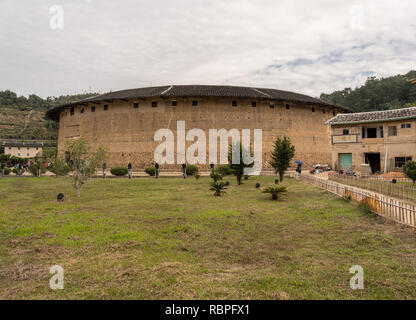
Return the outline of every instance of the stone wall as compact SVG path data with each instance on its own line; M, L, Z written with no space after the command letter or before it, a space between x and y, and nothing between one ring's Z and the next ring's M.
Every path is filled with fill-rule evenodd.
M186 124L186 131L195 128L203 129L207 137L207 149L208 147L208 130L224 128L228 130L233 128L242 129L251 129L251 136L253 140L253 129L263 129L263 167L267 168L273 141L279 136L288 135L296 148L295 159L303 160L307 167L317 163L331 163L330 128L323 123L333 117L335 111L327 108L299 103L275 101L256 101L256 107L252 107L252 100L246 99L224 99L211 97L209 98L193 98L134 100L123 101L119 100L76 106L72 116L69 108L62 111L60 117L59 141L58 145L59 151L63 151L66 140L71 139L84 138L95 144L100 144L107 148L109 157L106 166L125 165L130 161L135 168L144 168L154 163L154 150L161 142L154 142L154 134L158 129L167 128L173 131L176 140L176 128L178 120L184 120ZM180 165L170 166L164 165L163 168L179 169ZM238 106L232 106L232 100L238 100ZM194 100L198 100L198 106L191 106ZM208 168L208 155L207 154L207 164L198 166ZM177 106L172 106L172 100L177 101ZM133 107L133 103L140 103L138 108ZM157 107L152 107L152 102L157 102ZM104 105L108 105L108 110L104 110ZM95 112L90 111L95 106ZM194 142L187 142L188 146ZM274 108L269 107L274 104Z

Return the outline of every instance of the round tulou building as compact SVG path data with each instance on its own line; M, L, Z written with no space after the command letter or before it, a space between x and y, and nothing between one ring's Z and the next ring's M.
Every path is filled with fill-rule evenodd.
M131 162L135 171L154 164L154 151L161 142L154 139L156 132L160 129L171 129L176 139L177 121L184 121L186 130L197 128L205 131L208 150L210 129L250 129L252 140L254 129L262 129L262 154L263 168L270 168L268 162L274 141L277 137L288 136L296 149L295 159L303 161L308 166L331 163L331 153L330 128L323 123L341 112L350 112L346 109L302 94L272 89L230 86L186 85L172 85L124 90L107 93L50 109L46 114L48 118L59 122L59 136L58 146L59 152L65 152L65 143L70 139L85 139L92 143L104 146L108 153L107 166L126 165ZM205 164L197 164L202 168L208 168L210 159L207 151ZM171 169L180 168L180 162L173 165L163 165L162 168ZM186 147L192 144L192 141L186 141ZM177 149L175 140L175 154Z

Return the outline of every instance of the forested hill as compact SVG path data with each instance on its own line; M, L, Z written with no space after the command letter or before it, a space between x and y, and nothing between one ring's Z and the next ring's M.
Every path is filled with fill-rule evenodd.
M395 109L409 106L416 105L416 85L408 81L416 78L416 71L411 71L404 75L399 75L383 78L369 77L364 85L354 89L348 88L328 94L322 93L319 99L332 103L338 104L348 108L355 112L373 111L380 110Z
M45 119L45 111L55 106L75 101L95 95L98 93L92 93L54 97L48 97L45 99L33 94L28 97L20 96L10 90L0 91L0 139L15 139L30 140L34 139L49 140L57 140L58 130L58 124L53 121Z

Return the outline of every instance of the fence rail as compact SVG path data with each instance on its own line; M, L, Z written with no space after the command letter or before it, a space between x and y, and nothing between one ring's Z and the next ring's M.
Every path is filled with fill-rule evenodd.
M395 199L383 194L379 194L375 192L361 189L336 182L305 175L297 175L296 178L304 181L310 184L326 190L341 197L350 197L354 201L366 204L371 211L387 219L392 220L398 223L413 227L416 227L416 205L402 201L398 199Z
M329 173L328 178L329 180L352 186L357 187L362 189L371 190L376 192L394 197L400 199L416 203L416 188L413 187L413 185L399 184L394 184L389 180L379 180L340 175L336 173Z

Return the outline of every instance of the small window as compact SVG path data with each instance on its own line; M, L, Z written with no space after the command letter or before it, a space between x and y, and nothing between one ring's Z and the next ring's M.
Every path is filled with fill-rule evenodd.
M193 100L192 102L192 106L198 106L198 101L197 100Z
M237 101L233 100L235 101L232 101L232 105L233 107L237 107Z
M384 138L384 129L382 125L380 128L380 137L383 138Z
M388 129L388 135L391 136L397 136L397 126L389 126Z
M395 168L402 168L407 161L411 161L412 159L412 157L395 157Z
M411 124L401 124L401 128L411 128Z
M9 150L11 150L11 147L9 147Z
M349 130L348 129L344 129L343 131L343 135L349 135Z
M104 105L104 109L103 107L104 111L106 111L108 110L108 105Z
M157 101L152 101L151 106L154 107L152 108L157 107Z
M271 108L269 109L274 109L274 105L271 104L269 107Z
M20 147L18 147L18 150L20 150Z
M28 152L27 154L28 158L30 154Z
M84 108L81 108L80 111L81 114L84 113Z
M38 150L38 147L36 147L36 150Z
M22 154L18 153L18 157L19 156Z
M27 146L27 150L30 150L29 146L28 148Z
M256 107L256 102L254 100L252 103L252 107Z
M336 116L336 112L334 110L333 112L333 116Z
M138 107L139 109L139 104L140 103L137 102L133 103L133 108L137 109Z
M76 108L72 107L70 109L70 115L73 116L75 111L75 109Z
M326 112L325 108L324 110L323 108L322 113L325 114Z
M95 112L95 106L92 106L91 108L91 112Z
M175 107L179 104L178 103L175 99L173 102L172 100L172 106Z
M290 109L290 105L288 104L286 104L286 109L289 110Z
M312 112L315 112L315 108L313 106L312 108Z

